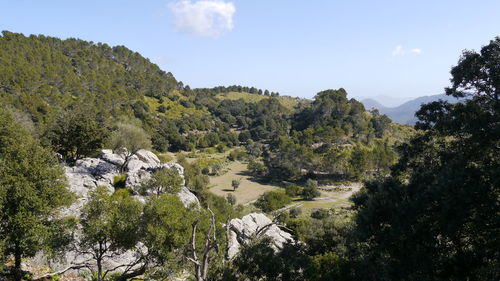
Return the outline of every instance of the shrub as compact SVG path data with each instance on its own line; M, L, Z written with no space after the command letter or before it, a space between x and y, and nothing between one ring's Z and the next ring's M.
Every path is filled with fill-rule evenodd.
M222 153L226 150L226 145L221 143L222 144L218 144L216 148L217 152Z
M285 192L288 196L293 197L301 195L303 191L303 188L300 186L296 184L288 184L286 187Z
M223 167L222 164L218 163L216 163L211 166L211 170L213 175L220 175L221 172Z
M237 149L232 151L231 151L228 156L228 159L231 161L236 161L236 160L240 161L246 158L247 157L247 153L243 150L241 149Z
M317 181L316 181L309 179L308 179L306 183L306 185L303 189L302 194L303 199L306 200L311 200L316 197L320 196L321 194L317 188Z
M123 173L119 175L114 177L113 180L113 186L117 189L125 188L126 184L127 174Z
M158 112L164 113L169 109L164 105L160 105L157 110L158 110Z
M326 218L330 216L330 214L329 210L325 209L318 209L311 213L311 215L310 215L312 218L321 220Z
M283 192L273 191L269 191L261 195L255 204L255 206L259 208L265 212L268 212L276 210L281 208L291 203L291 198L284 193Z
M302 211L301 209L297 208L293 208L291 209L290 209L289 213L291 218L296 218L301 215Z
M210 171L209 167L203 167L201 171L203 173L201 174L207 175L211 172Z
M256 161L252 160L252 162L251 160L247 166L248 171L249 170L252 175L257 176L264 176L266 173L266 168L263 163Z
M236 204L237 200L235 196L233 194L229 193L226 198L227 202L232 206L234 206Z
M241 182L241 179L233 179L231 185L232 186L234 191L238 188Z

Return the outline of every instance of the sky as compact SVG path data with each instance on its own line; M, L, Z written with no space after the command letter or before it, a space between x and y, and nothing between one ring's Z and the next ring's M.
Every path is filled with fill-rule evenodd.
M74 37L113 45L122 45L140 53L193 88L232 85L252 86L293 96L311 98L320 90L344 88L352 98L390 97L394 100L403 100L426 95L440 94L449 83L451 67L456 64L464 48L478 50L496 36L500 36L500 0L375 1L347 0L125 0L74 1L70 0L0 0L0 29L26 34L40 34L64 38Z

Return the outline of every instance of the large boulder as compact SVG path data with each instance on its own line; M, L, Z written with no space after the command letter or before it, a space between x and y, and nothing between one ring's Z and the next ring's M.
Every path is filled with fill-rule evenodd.
M293 243L295 242L291 234L282 230L270 219L262 213L251 213L239 219L232 219L229 223L229 236L228 255L231 260L239 251L241 246L249 243L255 239L261 237L266 236L271 238L273 242L273 247L277 250L282 249L284 243Z

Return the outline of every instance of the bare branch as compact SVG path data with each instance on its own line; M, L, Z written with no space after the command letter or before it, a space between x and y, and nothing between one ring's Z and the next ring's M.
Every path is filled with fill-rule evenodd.
M71 270L76 270L89 266L86 264L80 265L74 265L66 268L62 270L51 273L46 274L38 277L34 279L31 280L35 281L39 281L44 280L48 278L54 277L54 276L63 274L68 271Z

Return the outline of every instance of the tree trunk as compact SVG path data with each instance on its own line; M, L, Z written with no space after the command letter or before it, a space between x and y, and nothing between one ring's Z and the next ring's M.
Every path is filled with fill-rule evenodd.
M14 280L17 281L21 281L22 279L22 269L21 271L22 254L21 249L18 241L15 242L14 257L15 261L14 270Z
M100 258L98 258L96 262L97 262L97 281L102 281L102 259Z
M96 256L97 272L97 281L101 281L103 280L102 264L103 256L105 252L103 248L103 242L99 242L99 247L98 252Z

